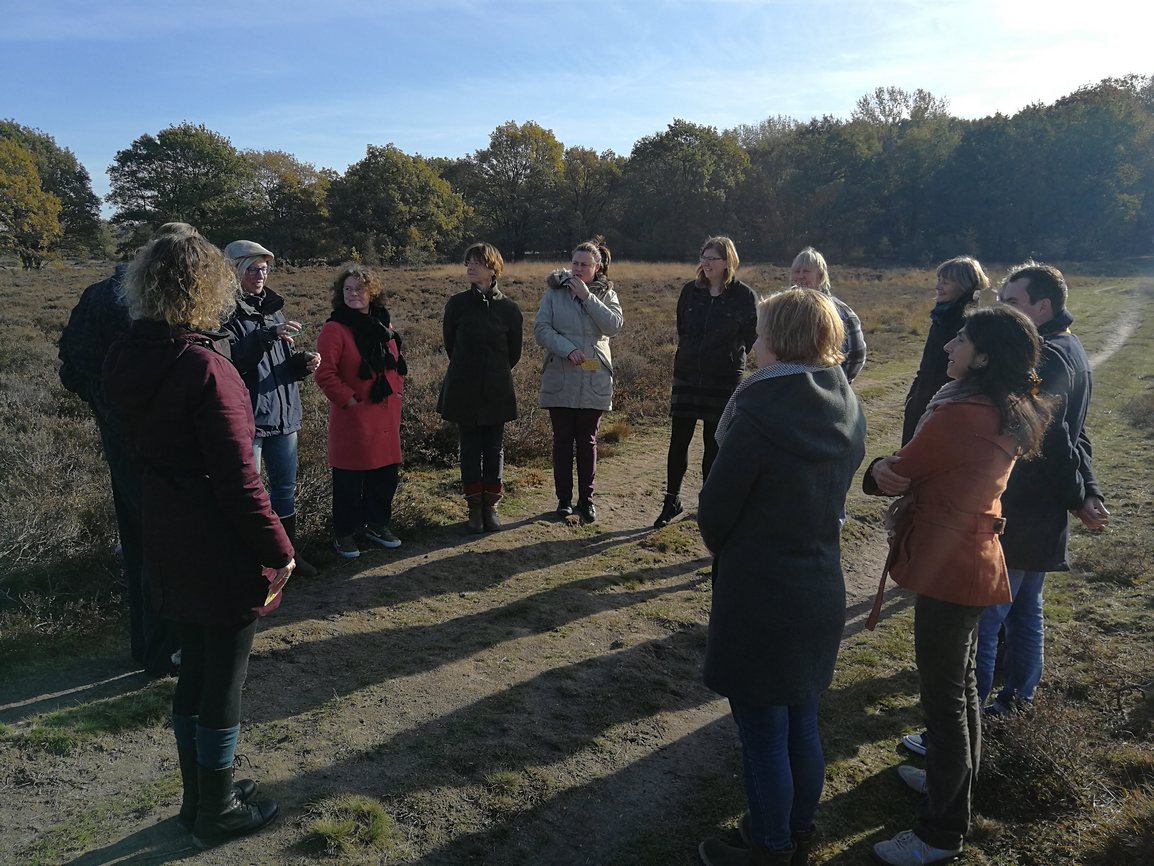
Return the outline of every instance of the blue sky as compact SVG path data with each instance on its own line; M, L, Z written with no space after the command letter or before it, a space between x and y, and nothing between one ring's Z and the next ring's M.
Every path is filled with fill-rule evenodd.
M1032 102L1048 102L1107 76L1154 72L1150 43L1154 5L1123 0L1017 0L815 0L806 3L769 0L634 0L567 2L548 0L322 0L168 2L164 0L3 0L0 9L0 116L43 130L74 152L91 173L97 194L108 192L105 171L116 153L138 137L184 121L203 123L242 149L277 149L339 172L364 156L366 144L394 144L408 153L457 157L484 147L493 128L509 120L532 120L552 130L563 143L628 154L637 138L661 131L676 117L724 128L779 115L848 117L858 97L880 86L921 87L949 100L953 114L969 118L1015 111Z

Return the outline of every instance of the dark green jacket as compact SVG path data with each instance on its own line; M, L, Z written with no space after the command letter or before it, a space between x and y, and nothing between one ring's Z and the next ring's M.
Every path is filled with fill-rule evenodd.
M443 343L449 362L436 409L447 421L469 425L492 425L514 420L517 416L516 395L511 371L520 359L523 345L522 315L518 305L495 286L491 294L486 295L472 287L449 298L443 320Z

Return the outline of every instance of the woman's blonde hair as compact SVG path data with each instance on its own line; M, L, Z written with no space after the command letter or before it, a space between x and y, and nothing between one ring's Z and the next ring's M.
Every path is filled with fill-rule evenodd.
M806 288L793 288L770 295L758 304L756 333L763 338L779 361L816 366L832 366L840 363L845 357L841 349L844 339L844 328L836 307L829 297L818 291Z
M936 276L951 280L961 287L964 293L970 297L967 303L977 299L978 293L989 288L990 282L981 265L977 260L969 256L959 256L941 263L936 270Z
M467 265L473 259L493 272L493 281L495 282L502 276L505 263L500 252L494 245L484 242L478 242L469 246L465 251L462 262Z
M131 318L163 321L172 326L185 326L197 329L216 329L234 310L240 288L232 267L221 251L197 233L173 233L159 236L142 248L129 267L119 292L127 307Z
M740 261L734 243L729 237L717 236L706 240L701 249L701 255L712 249L718 253L726 261L726 267L723 277L723 285L727 285L735 279L737 271L740 266ZM696 285L701 288L709 288L709 282L699 261L696 274Z
M801 265L807 265L818 271L818 288L827 291L831 288L827 264L823 255L811 246L807 246L797 254L791 266L791 270Z

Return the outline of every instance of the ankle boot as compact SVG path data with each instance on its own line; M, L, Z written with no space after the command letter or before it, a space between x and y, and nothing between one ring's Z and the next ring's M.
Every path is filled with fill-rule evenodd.
M177 750L183 790L182 804L178 816L178 821L185 830L191 832L198 813L199 799L199 791L197 753L195 748ZM249 778L234 782L233 788L238 799L242 802L248 802L256 793L257 783Z
M197 816L194 823L194 841L203 847L233 838L253 833L270 823L278 815L279 805L269 798L245 803L238 798L233 783L233 767L229 767L217 770L198 767L199 802Z
M306 578L315 577L318 573L316 568L305 560L296 542L296 513L279 518L294 548L294 556L296 564L294 575Z
M700 858L705 866L791 866L791 859L796 851L792 848L786 851L771 851L757 844L749 848L741 848L729 845L718 838L710 838L701 843L698 850Z
M496 505L502 499L502 494L498 492L484 491L482 495L483 499L482 516L483 527L484 531L498 531L503 528L496 511Z
M485 527L483 519L483 493L475 493L466 496L469 512L467 524L467 528L470 532L479 534L485 531Z
M682 513L683 507L677 494L665 494L662 511L652 525L656 528L660 528L669 524L674 517Z
M811 828L807 831L792 833L792 839L795 849L792 860L790 862L790 866L808 866L809 862L809 857L813 844L816 833L816 828Z

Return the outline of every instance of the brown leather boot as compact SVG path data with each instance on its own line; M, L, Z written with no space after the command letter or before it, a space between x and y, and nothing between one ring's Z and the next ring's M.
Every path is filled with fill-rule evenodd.
M482 515L484 531L498 531L502 529L502 524L496 512L496 505L502 499L502 494L497 492L486 491L482 493L483 501Z
M470 532L479 534L485 531L485 526L482 513L483 505L483 493L467 494L466 499L468 504L469 514L467 522L467 528Z

